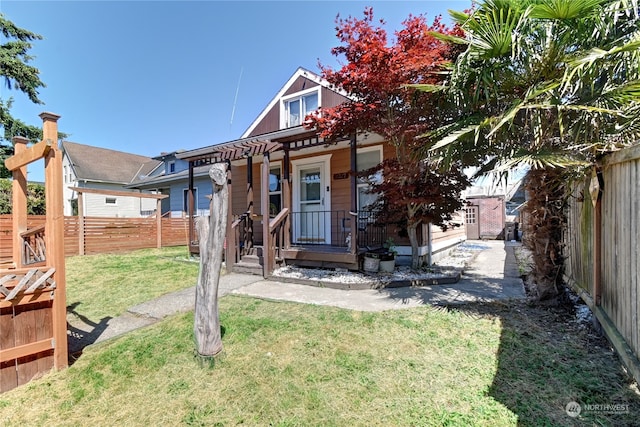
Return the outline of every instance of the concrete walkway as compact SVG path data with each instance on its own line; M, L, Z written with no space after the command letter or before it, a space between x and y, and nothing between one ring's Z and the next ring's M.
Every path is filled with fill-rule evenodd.
M525 293L522 281L519 276L514 254L514 247L520 245L498 241L483 241L477 243L487 248L480 251L465 270L459 282L453 284L428 286L357 290L343 290L265 280L258 276L232 273L221 277L219 285L219 296L234 294L273 300L325 305L363 311L379 311L415 307L427 304L447 305L479 301L490 301L525 298ZM105 319L98 325L73 314L68 314L69 332L69 349L71 354L78 353L85 347L155 323L172 314L193 310L195 303L195 286L131 307L124 315L110 319Z
M525 293L522 281L519 276L514 254L514 244L497 241L478 242L488 248L480 251L465 270L458 283L443 285L357 290L347 290L324 288L265 280L252 283L235 289L232 293L266 299L325 305L363 311L379 311L415 307L426 304L443 305L482 301L490 301L525 298Z

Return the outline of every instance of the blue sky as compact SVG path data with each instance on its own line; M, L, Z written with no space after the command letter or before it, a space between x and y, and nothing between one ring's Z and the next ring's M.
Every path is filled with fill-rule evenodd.
M410 15L425 14L429 22L440 13L447 18L447 9L463 10L469 7L470 1L127 1L26 1L0 0L0 12L19 26L42 35L44 39L36 42L31 52L36 57L33 61L47 87L39 92L46 105L34 105L21 93L1 87L3 99L14 97L13 115L30 124L40 125L39 112L48 111L60 114L59 128L75 142L150 156L179 149L191 149L232 140L240 136L300 65L318 73L318 61L327 65L338 66L330 51L338 42L335 35L335 15L362 17L365 6L372 6L376 18L385 19L388 33L401 28L401 22ZM29 169L29 180L42 180L41 164Z

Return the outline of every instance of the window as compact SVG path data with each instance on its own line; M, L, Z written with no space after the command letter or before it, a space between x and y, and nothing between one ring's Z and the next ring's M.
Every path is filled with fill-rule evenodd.
M64 179L64 183L67 183L68 181L67 168L66 164L63 168L64 168L64 175L63 173Z
M106 197L105 200L105 204L112 205L116 205L117 199L112 197Z
M373 175L366 177L358 177L357 182L357 191L358 211L370 210L369 206L377 200L377 195L375 194L368 193L372 183L381 183L382 177L381 171ZM367 170L381 163L382 159L382 149L381 145L376 147L369 147L358 150L357 155L357 171L360 172Z
M465 222L468 224L475 224L476 222L476 212L475 208L466 208L465 211Z
M319 107L319 92L317 88L313 88L310 92L296 96L283 100L283 119L282 128L286 128L301 125L306 115L318 109Z
M270 167L269 184L269 213L270 217L274 217L281 211L282 207L281 167L280 165Z
M169 173L175 173L176 165L175 166L175 161L172 161L168 163L168 167Z
M189 189L184 189L183 192L183 212L188 213L189 211L189 206L188 202L189 198ZM194 188L193 192L194 200L194 210L193 214L197 216L198 210L198 189Z

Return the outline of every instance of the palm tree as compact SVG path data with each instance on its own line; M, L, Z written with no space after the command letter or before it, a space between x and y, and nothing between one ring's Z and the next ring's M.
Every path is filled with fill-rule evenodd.
M432 141L427 147L447 161L458 158L468 152L482 153L481 172L491 171L506 175L514 167L525 165L530 168L527 187L531 196L527 208L530 220L526 244L532 249L535 265L533 274L539 300L559 295L563 271L562 234L565 223L564 210L569 179L596 165L603 154L634 143L640 134L640 38L638 0L486 0L470 13L450 12L453 19L465 32L465 38L447 37L450 42L465 44L466 48L453 65L446 86L423 86L424 90L445 90L453 103L450 124L429 135Z

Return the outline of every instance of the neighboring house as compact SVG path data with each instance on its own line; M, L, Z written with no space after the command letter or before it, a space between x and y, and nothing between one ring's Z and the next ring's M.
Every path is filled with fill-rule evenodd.
M465 208L465 220L467 235L469 240L482 239L505 239L510 240L515 239L515 223L519 221L518 209L524 201L524 193L522 189L522 179L508 183L500 182L496 183L486 178L478 181L463 193L469 205Z
M173 153L159 159L164 160L166 173L162 176L148 178L127 187L171 193L171 215L182 215L184 211L197 215L207 215L212 186L208 172L212 163L228 162L230 166L231 200L227 244L228 253L236 255L227 259L228 267L258 253L264 266L263 274L269 275L277 254L278 261L313 266L359 268L364 252L381 247L388 237L393 239L400 255L408 261L411 252L406 232L395 226L381 227L366 207L374 196L367 194L368 182L357 177L354 172L368 169L394 154L393 148L378 135L367 133L326 142L313 130L305 129L302 122L305 116L321 107L332 107L345 101L347 97L313 72L300 68L290 78L239 139L198 149ZM425 224L419 230L421 256L425 262L466 239L464 226L454 227L445 232ZM192 251L197 251L197 239L192 227L190 231ZM267 239L273 251L253 250L255 246L263 245ZM194 191L194 207L189 207L189 187ZM173 172L168 171L173 163Z
M162 215L177 218L186 217L188 212L189 180L189 162L175 157L183 151L179 151L169 153L162 153L152 159L161 162L162 166L159 168L159 172L151 176L143 177L126 186L127 189L154 192L170 196L162 201ZM193 179L194 197L194 216L205 216L209 214L209 197L212 191L211 180L208 174L210 166L202 166L194 169Z
M64 215L78 215L78 192L71 188L101 190L100 194L92 193L84 193L83 216L107 217L143 217L153 215L157 209L155 200L123 195L122 191L127 191L133 194L140 191L128 190L124 187L141 179L161 173L162 162L149 157L71 142L62 141L63 163Z

